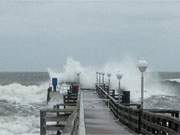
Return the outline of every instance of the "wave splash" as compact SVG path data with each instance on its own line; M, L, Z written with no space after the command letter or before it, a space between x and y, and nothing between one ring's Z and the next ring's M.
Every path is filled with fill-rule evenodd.
M48 86L48 84L43 84L39 86L33 85L29 86L25 86L17 83L12 83L14 84L4 85L5 86L0 85L0 99L3 100L8 100L9 102L13 102L22 104L39 103L46 100L46 90Z
M48 69L49 74L50 78L55 77L59 78L59 81L72 81L76 79L76 73L81 73L80 78L81 83L82 87L85 87L94 88L94 87L96 80L96 73L97 71L101 72L110 73L112 74L111 81L111 86L113 89L117 89L118 85L118 81L116 77L117 72L123 73L123 77L121 83L121 87L123 88L131 91L131 99L137 102L140 98L140 79L141 75L137 67L137 60L135 60L129 57L125 57L122 61L118 62L108 62L105 64L101 66L82 66L80 62L75 60L71 58L68 58L66 63L65 63L62 71L55 71L51 69ZM153 76L147 73L145 75L145 98L151 97L153 95L170 95L174 96L175 95L171 89L170 87L166 87L161 84L160 82L160 78L158 74ZM106 75L105 80L107 83L107 77ZM149 70L148 68L148 72L152 72Z
M48 84L49 83L45 83L40 85L31 85L27 86L18 83L14 83L7 85L0 85L0 123L4 123L0 125L0 134L5 135L39 135L39 112L40 108L45 106ZM59 71L55 72L56 71L50 69L48 70L50 78L54 77L58 77L60 81L73 81L77 79L75 74L81 72L81 76L80 80L83 87L90 87L88 88L94 87L96 80L96 71L108 73L112 73L111 82L111 87L115 90L118 86L118 81L116 77L116 72L122 72L123 76L121 84L123 89L124 88L131 91L131 99L138 102L140 98L140 74L137 68L135 60L128 57L120 62L109 62L101 66L83 66L80 62L76 61L71 58L69 58L64 66L63 71ZM179 103L180 99L176 97L171 87L161 85L160 80L158 76L154 77L146 73L145 78L145 106L152 108L158 107L159 108L164 108L166 107L171 108ZM105 80L107 83L107 76Z
M43 84L39 86L34 85L30 86L25 86L17 83L13 83L8 85L0 86L0 123L4 123L0 125L0 134L5 135L39 135L39 129L40 125L39 118L39 109L45 105L46 97L46 90L48 86L48 84Z

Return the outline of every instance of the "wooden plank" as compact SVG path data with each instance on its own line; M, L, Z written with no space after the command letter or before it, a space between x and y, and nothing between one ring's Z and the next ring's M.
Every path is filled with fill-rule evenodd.
M65 121L68 117L69 116L64 117L60 116L61 117L47 117L45 118L46 122L57 121Z
M91 88L81 88L81 90L88 90L95 91L97 89Z
M66 125L47 125L46 128L46 130L50 131L54 131L63 130L65 126Z
M73 109L67 108L69 109L42 109L41 111L47 112L49 113L53 112L51 113L60 112L73 112L75 110Z
M105 134L112 135L119 135L117 134L127 135L136 134L126 128L121 124L116 119L112 113L108 110L106 105L105 105L103 100L98 100L99 99L96 94L92 91L83 91L84 95L84 103L85 121L86 133L88 134L101 135ZM97 100L90 100L96 98ZM117 111L115 111L115 112L117 116ZM116 108L115 105L114 107Z

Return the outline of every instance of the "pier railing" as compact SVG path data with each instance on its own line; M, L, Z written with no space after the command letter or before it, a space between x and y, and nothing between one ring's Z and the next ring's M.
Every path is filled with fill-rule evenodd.
M58 135L58 131L60 134L61 132L65 127L65 126L67 123L67 121L71 114L73 113L74 109L42 109L40 112L40 135L47 135L48 132L56 132Z
M66 125L63 131L63 135L77 135L78 131L79 117L77 110L75 113L74 111L70 117L69 117Z
M180 133L180 120L177 118L170 116L158 113L159 114L155 113L146 111L143 111L141 118L142 123L141 123L142 125L141 132L145 134L155 134L172 135L179 135Z
M70 92L69 91L67 95L64 95L64 104L60 104L54 105L54 108L50 109L44 109L40 110L40 135L48 135L50 132L50 134L61 135L77 135L78 133L79 124L80 106L80 92L74 93Z
M155 134L162 135L180 135L180 126L179 111L174 110L154 109L142 110L140 109L140 105L136 104L119 104L117 97L115 94L114 90L110 90L105 84L100 84L102 85L97 84L99 85L96 85L96 90L98 94L101 98L104 98L108 100L104 100L106 104L107 105L108 105L110 109L113 113L115 117L119 119L119 121L131 129L138 133L149 135Z

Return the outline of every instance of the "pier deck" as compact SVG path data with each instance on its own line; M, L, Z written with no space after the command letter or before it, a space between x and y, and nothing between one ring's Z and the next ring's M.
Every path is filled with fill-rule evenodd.
M84 117L85 121L86 133L88 135L132 135L136 134L132 132L124 126L118 122L118 120L114 117L112 113L109 109L105 104L102 99L100 99L97 95L95 91L83 91L84 103Z
M123 91L123 95L121 95L121 100L119 101L118 95L115 94L115 90L109 88L109 86L105 84L96 84L96 89L87 88L81 89L76 84L71 86L69 90L65 94L60 96L58 92L50 91L50 87L48 90L47 99L48 107L40 110L40 135L48 135L53 134L58 135L62 134L63 135L133 135L137 134L148 135L154 134L163 135L180 135L180 126L179 111L175 110L155 109L142 109L139 104L130 104L130 93L127 91ZM51 101L53 106L49 108Z

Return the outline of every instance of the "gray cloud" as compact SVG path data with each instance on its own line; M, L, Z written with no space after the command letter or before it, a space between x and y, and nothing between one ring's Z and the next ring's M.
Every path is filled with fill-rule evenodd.
M120 61L124 55L130 55L135 58L144 57L152 64L155 70L172 71L179 71L180 67L178 60L180 53L180 8L179 10L180 3L173 1L137 1L123 1L123 0L108 2L110 1L101 1L97 2L89 1L84 2L76 1L48 1L40 0L36 1L10 0L5 1L1 0L0 3L0 71L7 71L36 70L40 71L44 70L48 67L61 67L63 63L65 63L67 57L70 56L80 61L86 65L94 65L101 64L110 60Z

